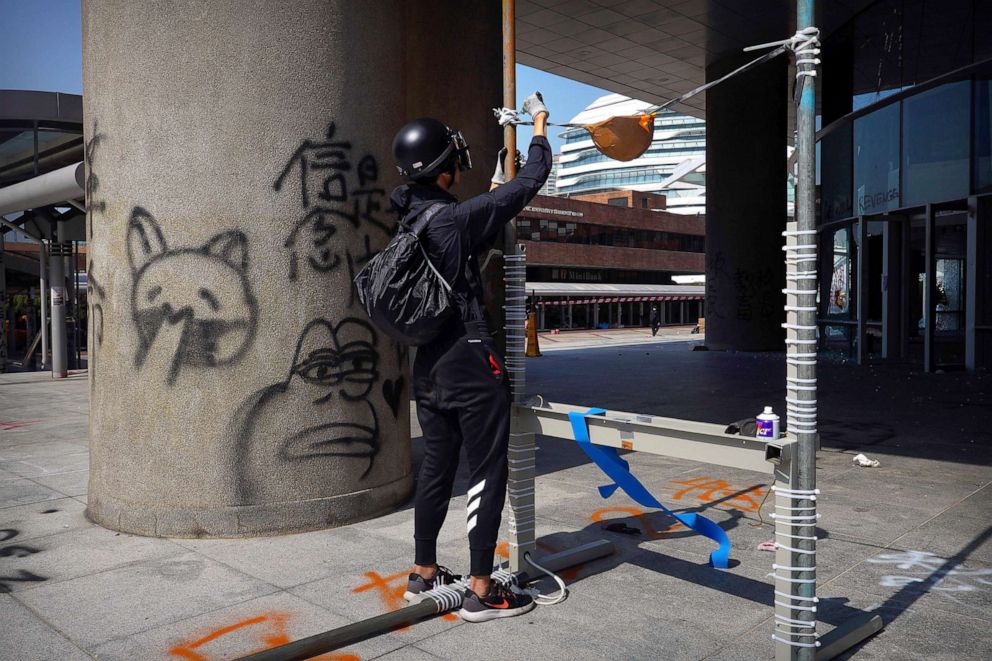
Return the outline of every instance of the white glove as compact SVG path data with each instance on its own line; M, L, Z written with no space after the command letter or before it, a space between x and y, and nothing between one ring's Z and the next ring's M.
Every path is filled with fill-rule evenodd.
M506 184L506 179L504 162L508 152L507 148L499 149L497 163L491 182L498 185ZM515 155L516 167L519 170L523 163L520 152L516 150Z
M517 124L521 122L517 111L510 108L502 107L504 108L493 108L494 115L502 128L510 124Z
M506 179L504 167L504 160L508 152L507 148L503 147L498 153L497 162L495 170L491 180L493 184L501 185L506 183Z
M547 106L544 104L543 97L539 91L536 91L524 100L521 110L534 118L542 112L550 115Z

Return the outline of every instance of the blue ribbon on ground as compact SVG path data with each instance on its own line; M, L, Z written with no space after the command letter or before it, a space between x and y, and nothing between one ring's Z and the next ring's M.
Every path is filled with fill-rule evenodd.
M696 513L674 513L660 502L630 473L629 463L621 458L615 448L595 445L590 440L586 416L606 414L604 409L594 408L584 412L572 412L568 414L576 441L593 462L615 482L598 488L603 499L610 497L619 487L640 505L661 510L695 532L715 541L719 547L710 554L710 562L713 567L726 569L729 565L730 541L724 530L711 520Z

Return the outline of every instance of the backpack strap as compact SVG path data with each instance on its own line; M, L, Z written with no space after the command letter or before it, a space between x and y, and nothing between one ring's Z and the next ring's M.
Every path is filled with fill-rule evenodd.
M403 219L402 223L405 228L419 238L419 237L435 215L448 205L448 203L439 202L430 206L424 211L420 211L416 212L416 218L411 222L409 222L410 216Z

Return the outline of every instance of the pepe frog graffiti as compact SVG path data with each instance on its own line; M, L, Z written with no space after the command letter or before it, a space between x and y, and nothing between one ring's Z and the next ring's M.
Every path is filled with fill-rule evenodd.
M185 248L169 248L157 221L146 209L134 207L127 228L127 251L133 275L131 298L131 315L140 336L134 364L140 369L148 362L151 355L164 356L168 364L166 382L172 386L184 367L217 367L235 363L242 358L254 339L257 323L257 304L246 275L248 264L247 239L240 231L228 231L217 234L201 246Z
M273 481L258 478L282 467L305 470L332 462L354 462L353 474L359 481L370 472L380 448L380 419L371 397L380 379L378 337L372 326L364 320L349 317L336 324L319 317L308 323L301 333L286 379L255 392L243 403L232 420L232 432L236 445L235 471L237 496L242 505L268 501L263 485Z

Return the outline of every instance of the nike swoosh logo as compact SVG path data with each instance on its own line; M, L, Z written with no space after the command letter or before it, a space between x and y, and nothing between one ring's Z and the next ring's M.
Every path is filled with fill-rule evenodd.
M487 605L493 608L501 609L505 609L509 607L509 603L505 599L501 599L501 603L497 604L498 603L491 603L487 602Z

